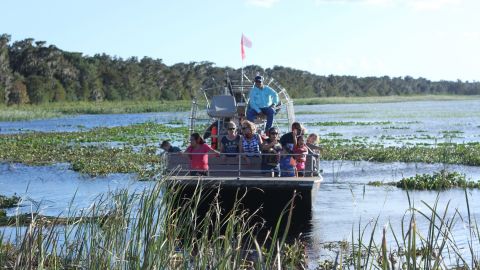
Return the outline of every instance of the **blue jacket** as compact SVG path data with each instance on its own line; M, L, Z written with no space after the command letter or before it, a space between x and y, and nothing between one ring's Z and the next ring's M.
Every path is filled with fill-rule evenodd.
M251 89L249 96L249 106L258 113L259 113L261 108L266 108L271 106L272 105L278 105L279 103L279 97L276 91L275 91L269 87L264 85L263 89L260 89L255 86Z

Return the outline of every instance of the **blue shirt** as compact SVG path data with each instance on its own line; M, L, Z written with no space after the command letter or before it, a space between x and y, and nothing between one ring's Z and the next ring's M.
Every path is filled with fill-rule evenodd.
M259 113L261 108L265 108L270 107L270 106L279 104L279 97L276 91L275 91L269 87L264 85L262 90L260 89L255 86L251 89L249 96L249 106L258 113Z

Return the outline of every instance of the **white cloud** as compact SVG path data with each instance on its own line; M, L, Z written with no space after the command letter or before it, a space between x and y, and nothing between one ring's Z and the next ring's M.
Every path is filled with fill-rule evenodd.
M259 7L269 8L273 6L275 3L279 1L280 0L246 0L247 4Z

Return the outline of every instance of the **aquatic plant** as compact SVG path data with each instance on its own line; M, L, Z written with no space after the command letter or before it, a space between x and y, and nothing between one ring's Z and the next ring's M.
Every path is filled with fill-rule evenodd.
M451 172L446 170L442 170L431 174L417 174L413 177L403 178L398 182L397 182L396 186L400 188L412 190L442 190L454 188L480 188L480 181L475 182L467 180L464 174L461 174L457 172Z
M409 207L402 218L399 228L395 228L391 223L386 224L381 231L381 235L377 237L379 217L363 225L361 219L356 227L352 226L351 240L347 247L333 247L333 251L336 255L335 259L322 260L316 269L405 269L409 270L418 269L478 269L480 265L478 254L480 243L478 236L480 232L477 221L470 213L468 192L464 191L467 208L465 217L461 215L459 209L450 210L450 204L446 204L444 209L439 208L439 194L432 206L422 201L422 207L416 207L412 202L407 191ZM463 245L459 245L453 236L454 226L459 222L465 224L467 243ZM420 227L416 225L421 222L427 225Z
M365 121L361 122L361 121L356 122L350 121L331 121L327 122L311 122L305 123L305 125L312 126L361 126L380 125L388 125L393 123L389 121L375 122L371 122Z
M322 136L321 143L323 148L322 155L322 159L329 160L338 160L342 159L351 160L361 160L383 162L394 162L398 161L405 162L421 162L430 163L459 164L475 166L480 165L480 143L476 142L459 144L449 143L439 143L434 147L422 145L386 146L380 144L368 143L354 143L350 140L344 139L328 139Z
M16 230L15 242L10 242L0 233L0 268L13 269L153 269L163 268L170 269L272 269L276 268L295 269L302 269L306 267L304 245L299 239L286 243L286 236L291 219L292 205L285 207L285 216L271 229L253 219L256 214L242 208L240 198L227 213L222 212L222 207L217 198L213 200L205 213L200 214L199 206L209 191L198 186L193 195L186 197L181 196L183 187L175 184L168 177L156 179L155 185L138 193L130 193L126 190L119 190L106 197L99 198L97 202L85 211L80 212L72 211L63 224L54 222L46 226L34 217L26 230ZM105 215L100 221L89 217ZM280 227L286 228L283 233ZM264 229L266 233L259 234Z

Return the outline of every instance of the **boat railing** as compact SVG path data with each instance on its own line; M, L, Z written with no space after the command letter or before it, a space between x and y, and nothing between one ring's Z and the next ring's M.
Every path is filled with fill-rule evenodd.
M194 175L199 174L214 177L239 177L246 176L250 177L254 176L261 177L282 177L286 176L295 177L314 177L320 174L318 154L305 154L283 153L276 154L270 153L218 153L188 153L182 152L180 153L166 153L161 157L165 160L161 161L165 166L165 172L175 171L180 175ZM209 170L192 169L190 164L192 155L208 155L208 160ZM266 164L266 156L276 156L280 163L284 157L291 160L287 168L284 167ZM305 168L301 170L296 170L295 158L305 155Z

